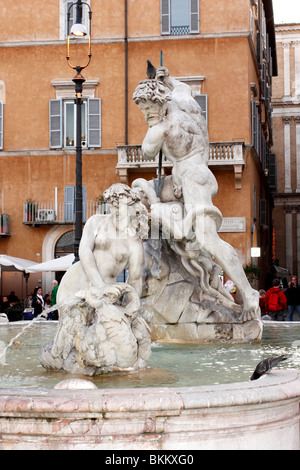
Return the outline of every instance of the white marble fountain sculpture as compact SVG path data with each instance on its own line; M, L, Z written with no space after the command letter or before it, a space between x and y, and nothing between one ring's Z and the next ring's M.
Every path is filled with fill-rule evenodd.
M147 289L143 289L146 296L142 300L144 315L151 327L153 339L189 341L216 341L220 340L241 342L261 339L262 324L260 320L259 293L250 286L235 249L219 237L218 232L222 222L222 214L213 204L212 200L218 191L217 181L208 167L209 153L209 140L206 123L200 107L194 98L191 87L171 77L166 67L158 67L155 79L141 80L134 93L133 98L143 113L149 128L143 142L142 148L144 159L153 159L161 151L173 164L172 175L166 177L159 195L156 182L139 178L133 182L132 188L139 193L146 207L151 208L151 220L152 234L146 245L149 275ZM219 278L221 267L236 285L242 298L241 306L234 302L232 297L223 287ZM157 245L158 233L157 226L162 232L162 243L159 250L152 246ZM158 261L160 270L152 268Z
M154 181L135 180L131 188L123 184L115 184L104 192L104 198L110 206L110 215L93 215L85 225L79 250L80 260L71 267L62 279L58 292L59 322L54 341L44 346L40 352L41 363L46 369L66 371L79 374L94 375L106 372L132 370L145 367L151 354L151 339L177 341L232 341L239 342L259 340L262 334L258 292L250 286L235 250L221 239L217 233L222 221L222 214L211 202L218 190L216 179L208 167L209 143L206 125L201 109L194 98L190 87L172 78L166 68L159 67L156 78L140 82L133 97L145 115L149 128L143 142L144 158L154 158L160 150L173 162L172 175L166 178L158 196ZM237 286L242 297L242 305L237 304L223 287L219 278L220 266ZM127 267L130 276L127 283L116 283L116 277ZM148 236L148 211L151 207L151 238L143 243Z
M54 341L41 348L40 355L41 364L48 370L59 370L78 374L95 375L107 372L138 369L145 367L151 354L151 332L145 321L139 314L142 289L142 276L144 257L143 238L148 236L148 214L146 208L140 201L140 196L124 184L115 184L104 192L104 198L110 206L110 215L93 215L85 225L79 249L80 260L69 268L62 280L58 290L57 301L59 308L59 322ZM129 278L127 283L116 283L116 277L128 266Z

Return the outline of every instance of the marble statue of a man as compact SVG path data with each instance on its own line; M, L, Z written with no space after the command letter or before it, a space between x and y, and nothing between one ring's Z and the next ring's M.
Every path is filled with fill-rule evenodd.
M240 290L243 300L243 310L241 319L245 322L259 317L259 305L258 292L251 287L246 277L236 251L219 237L217 232L222 222L222 214L213 204L212 200L218 189L217 181L208 166L209 154L209 141L206 123L200 107L193 97L192 89L187 85L171 77L166 67L158 67L156 80L142 80L135 91L133 98L143 112L149 128L143 142L142 148L145 159L153 159L161 149L163 153L173 164L172 175L175 198L183 199L185 209L186 233L182 236L187 236L189 230L193 227L199 246L213 258L224 270Z

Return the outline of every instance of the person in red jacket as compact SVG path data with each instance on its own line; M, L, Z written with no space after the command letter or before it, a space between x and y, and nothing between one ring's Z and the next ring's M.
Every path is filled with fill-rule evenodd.
M280 283L279 279L273 279L273 287L268 290L266 294L266 302L269 313L273 321L274 319L276 322L281 315L283 317L284 310L287 309L287 300L285 294L281 291L280 287Z

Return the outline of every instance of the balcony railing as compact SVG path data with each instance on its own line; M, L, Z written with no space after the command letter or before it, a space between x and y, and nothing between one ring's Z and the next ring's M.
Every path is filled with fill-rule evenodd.
M245 165L245 162L243 156L243 142L223 142L221 143L210 143L209 158L209 166L218 166L222 165L226 166L230 166L238 164ZM145 168L150 167L157 167L158 155L154 158L149 160L144 158L141 145L132 146L128 145L126 146L118 146L118 161L117 168L137 168L141 167ZM165 157L163 161L163 166L172 167L172 162Z
M5 236L10 235L9 220L9 216L6 214L4 214L0 213L0 236Z
M210 143L208 167L227 168L231 168L234 170L235 178L235 189L241 189L241 179L242 171L245 165L243 150L244 146L244 142L223 142L219 143ZM145 171L150 170L156 170L158 165L158 154L154 159L147 160L144 158L141 145L132 146L128 145L126 146L118 146L118 163L116 168L119 174L121 181L128 184L128 177L129 171L136 171L141 170ZM162 164L163 170L167 168L172 168L173 163L164 156Z
M38 202L26 202L23 206L23 223L27 225L48 225L71 224L75 223L75 203L57 202L51 201L53 202L36 201ZM83 203L83 222L93 215L98 214L105 214L109 213L109 209L106 203L93 200Z

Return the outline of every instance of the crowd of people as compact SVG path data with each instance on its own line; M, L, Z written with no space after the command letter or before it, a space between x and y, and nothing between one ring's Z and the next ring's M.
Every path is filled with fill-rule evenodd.
M297 276L293 275L287 287L281 286L280 280L276 278L273 280L272 287L266 291L262 290L259 291L260 297L260 301L261 315L263 320L284 321L293 321L295 310L300 317L300 286L298 282Z
M27 296L24 302L20 301L13 290L8 296L0 297L0 313L3 313L7 315L14 309L16 305L22 305L23 320L31 320L37 317L42 317L48 320L58 320L58 311L49 308L56 305L56 298L58 287L58 283L55 279L52 283L52 291L44 295L42 293L42 289L40 286L36 286L33 293L28 295Z
M259 291L260 299L259 303L261 311L261 316L263 320L283 321L293 321L295 311L300 316L300 285L297 276L293 275L287 287L283 287L279 279L275 278L272 283L272 287L266 291L262 289ZM33 293L27 296L24 303L23 320L31 320L39 316L46 318L48 320L58 320L58 310L47 311L56 304L56 297L59 284L55 279L52 283L52 290L43 296L41 286L36 286ZM14 291L10 291L12 292L7 296L0 297L0 313L6 314L16 305L22 303L16 295Z

